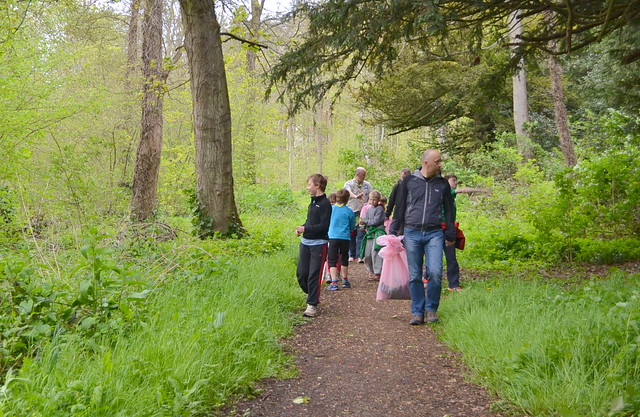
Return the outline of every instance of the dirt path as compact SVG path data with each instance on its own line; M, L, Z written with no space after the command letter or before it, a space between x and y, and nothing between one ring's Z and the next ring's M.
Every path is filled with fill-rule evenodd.
M263 392L260 397L240 404L228 416L306 416L317 417L332 416L403 417L447 417L500 416L488 410L493 399L484 389L465 381L464 368L457 356L436 339L431 326L410 326L409 301L375 302L377 283L366 281L365 265L352 263L350 273L353 288L330 293L323 284L321 298L321 315L300 326L294 337L287 341L295 353L299 376L288 380L269 380L262 383ZM308 403L297 404L292 401L299 397L308 397Z

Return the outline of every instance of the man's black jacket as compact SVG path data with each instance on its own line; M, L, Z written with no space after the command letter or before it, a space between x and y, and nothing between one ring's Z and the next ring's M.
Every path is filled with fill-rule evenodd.
M453 199L450 186L447 180L439 175L429 178L425 178L420 171L416 170L413 174L407 176L400 184L397 191L393 220L388 233L397 235L400 225L424 231L431 231L441 228L443 213L446 226L445 237L446 241L455 241L456 232L453 220Z

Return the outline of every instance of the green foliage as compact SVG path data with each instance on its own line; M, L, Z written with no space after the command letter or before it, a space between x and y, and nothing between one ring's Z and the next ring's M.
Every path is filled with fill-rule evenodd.
M635 238L624 238L620 239L603 240L583 239L576 239L573 249L574 253L574 261L596 264L615 264L633 261L640 259L640 239Z
M0 186L0 247L4 244L15 242L19 235L18 226L16 222L15 207L13 200L15 198L8 188Z
M236 195L238 207L240 214L253 214L273 216L281 215L296 205L296 196L288 185L280 184L261 184L259 185L245 185L238 188Z
M341 177L345 178L345 181L353 178L355 172L355 168L362 166L366 168L367 163L364 151L361 150L364 143L364 136L359 134L355 136L355 141L361 146L357 149L340 148L338 152L338 162L341 169L340 173ZM371 174L368 170L367 175Z
M633 33L637 29L636 12L625 12L617 15L616 24L611 24L605 5L596 1L582 1L580 5L560 6L550 1L543 4L473 1L450 2L438 8L429 0L395 2L360 0L348 2L300 2L293 15L308 20L308 29L303 39L279 57L279 61L270 72L271 83L282 83L281 97L291 100L290 111L294 113L303 105L320 100L333 90L338 95L345 90L347 82L358 77L365 68L378 78L389 71L402 55L405 49L415 50L412 62L418 62L425 56L438 61L441 66L447 66L462 54L468 54L471 70L481 68L484 62L473 62L487 49L508 48L508 16L517 10L522 16L537 15L542 10L549 10L546 24L534 19L526 25L520 39L519 54L535 55L536 48L546 49L556 30L568 33L568 43L558 45L567 54L571 49L571 40L582 46L597 42L613 31ZM519 59L506 60L502 66L505 74L518 63ZM415 112L408 112L408 116L430 117L429 108L422 112L419 106ZM623 47L630 58L635 57L635 49L632 41ZM578 12L586 19L581 25L569 17ZM626 1L620 8L633 8L633 1ZM419 104L428 107L429 99Z
M580 203L577 208L584 215L590 217L595 230L599 229L599 233L622 236L629 235L638 235L640 231L640 177L640 152L637 147L628 147L617 150L608 151L600 156L581 163L576 168L576 197Z
M493 174L495 179L503 179L498 183L499 191L486 199L482 209L469 214L473 221L465 225L466 215L461 209L463 229L469 232L470 247L474 248L473 240L477 240L479 252L471 251L468 258L491 263L512 261L553 262L577 260L600 263L623 262L639 258L632 242L624 239L632 239L640 233L640 156L637 132L629 127L634 125L633 119L623 117L616 113L617 117L611 117L592 128L594 134L605 128L612 147L601 145L600 150L592 153L573 168L556 171L551 182L549 170L544 171L534 160L522 165L516 152L511 159L504 157L514 149L501 142L496 142L472 158L472 169L482 173ZM507 174L506 178L495 176L496 172ZM456 164L447 164L455 168Z
M80 255L64 274L51 282L41 279L48 273L56 273L50 266L38 265L28 259L10 256L0 261L0 276L3 290L0 300L1 316L0 329L3 339L0 360L0 371L4 374L8 369L36 352L40 345L52 337L71 332L79 332L89 340L116 331L124 330L137 315L141 304L150 292L146 282L141 280L131 271L111 260L113 252L99 245L99 241L105 237L92 228L86 239L86 243L80 250Z
M79 281L77 292L77 297L71 304L71 309L65 311L65 315L70 319L78 322L81 330L94 334L103 334L122 329L127 322L133 318L136 311L136 305L145 300L150 292L149 283L140 279L138 274L112 261L113 251L105 247L99 246L99 242L108 236L99 234L96 228L92 228L84 246L79 250L82 255L72 273L72 277Z
M512 178L522 161L522 155L518 153L515 143L515 135L503 134L498 137L496 141L485 145L480 151L476 152L469 156L469 162L478 174L485 176L492 176L498 180L504 180Z
M281 375L286 372L287 358L277 340L289 333L293 323L290 311L300 306L299 289L295 280L273 280L272 270L283 276L292 276L295 265L295 249L291 246L285 253L266 255L267 248L257 256L252 245L239 249L248 239L195 241L182 246L166 243L156 247L157 261L147 263L145 274L164 279L157 281L158 286L146 302L146 313L137 320L138 325L125 332L118 329L95 338L89 345L84 337L56 337L44 345L40 355L36 358L25 360L18 374L10 374L0 395L0 405L5 413L17 416L28 415L103 416L124 415L128 416L209 415L212 409L225 404L234 395L251 393L254 380ZM256 221L265 227L265 218ZM88 259L93 259L89 248ZM287 242L293 240L291 232Z
M518 412L534 415L568 415L611 416L631 416L640 412L640 326L640 293L638 289L640 276L615 273L608 280L589 282L570 290L548 283L523 281L515 278L473 283L464 293L449 297L442 303L440 311L443 321L442 337L455 348L461 350L481 381L518 408Z
M590 111L598 114L607 113L609 108L615 108L633 114L640 108L640 93L637 88L640 78L640 61L625 63L621 63L621 52L630 45L638 44L640 35L637 30L624 32L621 36L606 38L600 43L576 52L572 59L566 62L567 88L579 101L579 112Z

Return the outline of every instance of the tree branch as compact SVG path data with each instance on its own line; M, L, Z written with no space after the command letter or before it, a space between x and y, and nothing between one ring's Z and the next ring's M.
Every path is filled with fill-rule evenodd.
M243 43L245 43L262 48L268 49L268 46L266 45L251 41L237 36L231 33L227 32L221 32L220 35L222 36L224 35L237 40ZM228 41L228 39L223 41L224 42Z

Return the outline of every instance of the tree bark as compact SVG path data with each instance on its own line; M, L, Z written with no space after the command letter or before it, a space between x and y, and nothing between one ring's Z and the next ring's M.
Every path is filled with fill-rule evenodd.
M291 118L287 119L284 130L284 133L287 140L288 163L288 171L289 185L293 188L293 174L295 157L294 154L295 127L295 121Z
M576 165L577 161L573 145L569 126L567 112L564 97L562 83L562 69L555 55L549 55L549 68L551 80L551 93L553 98L555 119L557 130L559 137L561 150L567 166L572 167Z
M144 7L143 28L142 67L144 80L143 91L141 134L140 142L138 147L132 188L131 219L138 221L148 220L152 215L156 205L157 187L161 156L163 117L163 97L165 89L162 68L163 57L162 50L162 0L145 0Z
M138 49L137 51L138 41L138 20L140 4L140 0L131 0L131 14L128 32L128 37L127 60L128 65L127 70L132 71L134 70L137 62L137 57Z
M183 24L186 34L185 42L191 75L191 84L196 152L196 192L199 216L198 225L201 237L208 237L219 231L223 236L244 234L244 229L239 218L234 198L232 164L231 117L219 24L215 13L214 2L210 0L180 0Z
M555 55L549 54L548 63L551 82L551 94L553 99L555 120L561 149L565 162L568 167L572 167L576 165L577 161L571 136L571 132L569 126L567 113L562 84L562 69ZM552 52L557 50L557 41L549 41L549 48ZM551 20L551 12L545 11L545 18L549 23Z
M518 149L526 160L532 159L534 156L531 149L529 135L524 125L529 122L528 103L528 95L527 90L526 73L524 65L524 58L520 58L518 68L513 77L513 113L516 137ZM510 14L510 27L509 34L511 43L516 44L520 42L518 36L522 34L522 25L517 10Z

